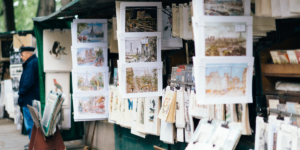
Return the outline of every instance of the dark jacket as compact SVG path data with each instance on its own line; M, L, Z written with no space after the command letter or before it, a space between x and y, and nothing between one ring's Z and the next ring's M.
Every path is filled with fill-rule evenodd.
M38 60L35 54L34 54L24 63L23 64L23 70L20 81L19 88L19 96L18 103L20 107L27 107L27 104L32 106L32 101L35 100L40 100L39 78L38 65Z

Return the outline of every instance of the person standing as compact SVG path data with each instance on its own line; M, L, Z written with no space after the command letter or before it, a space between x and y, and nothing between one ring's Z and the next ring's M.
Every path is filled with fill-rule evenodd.
M19 93L18 103L20 107L23 111L23 115L25 127L30 139L31 137L31 133L33 125L34 124L31 115L27 106L28 105L32 106L32 101L35 100L40 100L39 78L38 65L38 61L37 57L34 53L35 48L33 47L21 47L20 52L21 50L21 58L23 61L23 70L20 81L18 95ZM29 144L28 144L24 146L25 148L29 146Z

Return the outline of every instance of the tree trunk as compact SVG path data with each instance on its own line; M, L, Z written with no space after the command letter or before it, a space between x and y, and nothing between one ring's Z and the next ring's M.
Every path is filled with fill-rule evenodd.
M66 5L72 1L73 0L61 0L61 3L62 7Z
M47 16L54 12L55 12L56 5L55 0L39 0L39 3L37 13L37 17L43 16Z
M14 10L13 4L13 0L2 0L3 10L4 19L5 25L5 30L8 31L12 31L16 30L15 25Z

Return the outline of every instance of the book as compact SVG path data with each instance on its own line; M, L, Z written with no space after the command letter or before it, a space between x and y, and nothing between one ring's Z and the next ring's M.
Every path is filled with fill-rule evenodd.
M290 62L289 63L289 58L287 52L284 50L279 50L281 51L276 51L278 52L278 56L280 60L281 64L289 64Z
M186 72L187 71L183 70L181 72L181 82L185 82L186 78Z
M278 52L276 51L270 51L271 56L274 64L281 64L278 54Z
M295 51L293 50L287 50L288 57L290 62L290 64L298 64L298 62Z

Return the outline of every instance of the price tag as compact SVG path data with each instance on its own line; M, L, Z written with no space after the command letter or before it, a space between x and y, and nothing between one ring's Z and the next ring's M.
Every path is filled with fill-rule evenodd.
M246 30L246 26L244 25L235 25L235 32L245 32Z
M19 52L19 50L20 49L16 48L15 47L14 52Z
M142 38L141 41L142 44L148 44L148 38Z
M99 51L100 47L94 47L94 51L97 52L95 51Z

